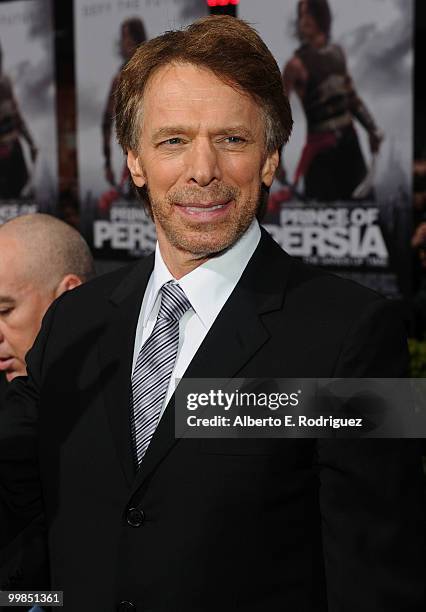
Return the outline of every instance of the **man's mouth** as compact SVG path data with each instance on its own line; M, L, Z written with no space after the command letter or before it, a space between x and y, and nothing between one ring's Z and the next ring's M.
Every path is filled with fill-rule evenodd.
M0 357L0 372L4 371L8 371L11 367L15 357L9 356L6 357Z
M214 218L218 218L224 214L229 208L232 202L232 200L224 202L198 203L192 203L188 204L184 203L180 203L176 205L178 209L183 215L195 217L199 220L210 220Z
M227 204L216 204L218 205L206 206L185 206L186 210L190 212L199 212L205 210L211 211L216 210L223 208Z

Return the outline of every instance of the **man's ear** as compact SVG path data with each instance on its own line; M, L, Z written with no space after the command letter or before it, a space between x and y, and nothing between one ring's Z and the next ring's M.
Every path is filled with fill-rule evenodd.
M143 187L146 183L145 175L142 170L138 155L135 154L132 150L128 150L127 155L127 165L129 169L133 181L137 187Z
M55 290L55 299L61 295L65 292L73 289L78 286L82 284L82 280L78 276L74 274L66 274L58 285Z
M277 149L272 153L268 154L262 168L261 175L261 179L262 183L268 187L272 185L275 173L279 163L279 153Z

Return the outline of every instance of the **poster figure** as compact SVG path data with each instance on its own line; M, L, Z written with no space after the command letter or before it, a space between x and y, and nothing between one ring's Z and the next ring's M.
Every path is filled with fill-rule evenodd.
M29 148L32 165L36 161L37 149L23 116L14 92L11 79L3 72L3 51L0 40L0 199L20 198L31 176L24 157L21 141L25 141Z
M282 154L281 169L271 189L264 225L287 252L309 263L360 282L388 296L399 297L410 293L411 265L410 239L411 235L412 130L413 0L287 0L277 3L268 3L268 11L256 0L245 0L238 5L239 16L253 24L272 51L283 74L283 83L288 91L294 119L293 133Z
M19 0L0 3L0 223L18 215L40 211L55 213L57 189L57 139L55 98L53 29L51 0Z
M120 37L119 46L122 63L118 71L113 78L108 94L105 108L103 114L102 127L103 152L105 163L104 168L106 181L113 187L101 195L98 201L98 211L100 216L106 216L110 214L112 204L120 199L130 200L136 196L125 159L123 160L118 183L116 181L111 152L111 140L116 137L113 133L114 117L114 102L115 90L118 84L120 71L131 58L138 46L147 40L146 30L143 21L138 17L131 17L122 22L120 29Z
M116 141L114 130L114 93L120 70L132 56L137 46L171 28L183 27L197 18L208 14L208 6L204 0L74 0L77 102L77 144L81 230L94 251L98 259L117 260L126 260L150 253L155 247L156 240L155 227L129 177L125 156Z
M114 171L112 167L111 152L111 140L114 115L114 95L119 77L119 71L114 77L112 81L103 115L102 128L105 176L108 182L115 187L116 184ZM138 46L147 40L145 28L143 21L138 16L124 20L120 27L120 52L123 62L120 69L130 60ZM126 167L121 177L127 181L129 175Z
M372 197L373 188L372 181L367 181L367 168L356 131L353 124L355 118L368 134L370 150L373 156L378 153L383 137L366 105L358 94L348 69L343 47L331 41L332 16L328 0L300 0L297 6L297 34L301 45L284 67L283 76L284 86L289 96L294 90L301 101L307 124L307 137L294 179L295 186L304 178L304 193L306 198L326 202Z

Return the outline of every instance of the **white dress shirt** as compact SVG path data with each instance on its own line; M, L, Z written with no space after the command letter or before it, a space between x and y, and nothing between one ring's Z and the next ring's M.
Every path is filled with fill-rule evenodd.
M184 315L179 321L179 342L176 360L162 409L162 414L176 387L176 380L181 378L225 303L234 289L259 242L261 234L257 220L253 220L252 224L240 239L230 248L220 255L210 259L187 274L177 281L185 293L192 306ZM135 338L132 373L134 370L138 355L143 345L152 333L160 307L161 298L160 289L166 283L175 279L164 262L157 241L154 268L147 285L140 311Z

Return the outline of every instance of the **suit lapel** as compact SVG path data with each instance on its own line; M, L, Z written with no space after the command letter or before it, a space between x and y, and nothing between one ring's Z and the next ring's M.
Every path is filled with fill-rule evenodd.
M290 259L263 229L262 238L253 256L247 266L239 282L212 326L185 373L184 378L234 378L242 368L267 341L270 336L262 321L262 314L282 308L290 263ZM166 409L155 432L134 482L133 493L139 488L177 442L174 431L174 395Z
M131 371L137 323L143 298L150 275L153 268L154 256L152 255L138 263L118 286L109 298L109 317L106 324L104 333L99 341L99 352L101 367L102 386L108 415L118 457L126 479L129 485L134 481L135 469L132 453L132 448L130 424L131 406Z

